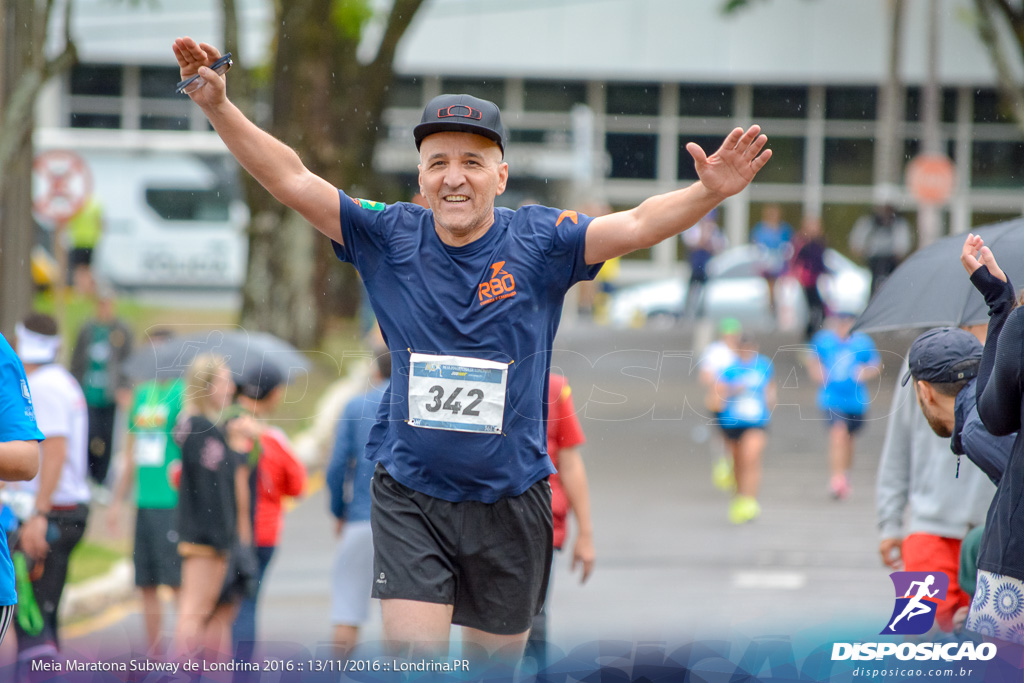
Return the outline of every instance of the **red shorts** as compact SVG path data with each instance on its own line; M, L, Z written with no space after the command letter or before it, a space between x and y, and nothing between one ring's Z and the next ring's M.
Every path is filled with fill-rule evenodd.
M958 608L970 605L970 598L958 585L958 575L961 540L921 533L908 535L902 542L902 555L905 571L926 572L941 571L949 577L949 587L946 598L937 605L936 621L942 631L952 632L952 618Z

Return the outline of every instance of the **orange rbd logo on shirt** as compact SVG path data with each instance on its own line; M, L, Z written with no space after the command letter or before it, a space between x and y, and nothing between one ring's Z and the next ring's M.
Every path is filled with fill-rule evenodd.
M500 261L491 265L492 271L490 279L478 285L478 302L482 306L498 300L515 296L515 282L513 276L503 269L506 261Z

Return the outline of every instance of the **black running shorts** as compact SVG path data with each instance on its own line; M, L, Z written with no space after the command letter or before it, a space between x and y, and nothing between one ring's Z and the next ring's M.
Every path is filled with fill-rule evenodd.
M453 605L452 623L499 635L515 635L529 630L533 618L543 606L552 558L553 535L550 488L546 478L535 483L525 493L490 504L472 501L454 503L426 495L399 484L378 463L371 486L371 522L374 550L373 598L398 599Z
M176 588L180 586L181 560L177 547L178 538L174 523L175 509L155 509L139 508L137 512L135 530L133 555L135 571L135 585L139 587L152 587L164 585Z

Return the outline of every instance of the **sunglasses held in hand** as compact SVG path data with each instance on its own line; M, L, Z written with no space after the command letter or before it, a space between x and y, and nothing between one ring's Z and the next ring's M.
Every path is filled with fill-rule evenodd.
M180 94L190 94L202 88L207 83L198 73L190 77L179 82L176 87L176 92ZM209 67L219 75L223 75L230 69L233 64L231 53L226 53Z

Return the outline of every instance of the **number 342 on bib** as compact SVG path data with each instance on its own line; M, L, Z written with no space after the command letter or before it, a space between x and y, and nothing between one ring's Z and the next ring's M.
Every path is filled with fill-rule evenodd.
M508 364L466 357L412 353L410 359L409 394L409 425L424 428L492 434L500 434L503 422Z

